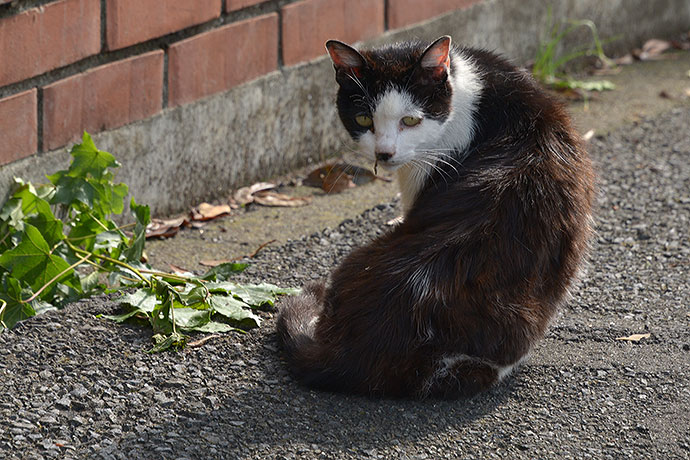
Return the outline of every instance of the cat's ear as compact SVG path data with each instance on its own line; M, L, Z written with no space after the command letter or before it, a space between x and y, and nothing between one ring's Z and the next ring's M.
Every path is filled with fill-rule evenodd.
M419 61L419 65L426 75L437 81L445 81L448 75L450 67L450 58L451 36L442 36L429 45L422 55Z
M326 42L326 48L332 60L337 73L345 72L346 73L351 73L357 77L361 77L362 69L366 66L366 62L364 58L357 50L346 44L336 40L330 40Z

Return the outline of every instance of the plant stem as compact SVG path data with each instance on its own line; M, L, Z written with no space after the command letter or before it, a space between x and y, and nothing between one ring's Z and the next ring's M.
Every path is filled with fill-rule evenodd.
M29 303L39 296L45 289L69 271L85 262L92 254L90 253L85 254L82 258L62 271L45 284L29 298L25 300L20 300L20 303Z
M80 254L88 254L99 259L107 261L131 271L134 273L144 282L150 287L154 287L150 280L146 279L143 275L139 270L124 262L105 256L93 253L90 252L77 247L71 244L68 240L64 240L68 247L74 251Z

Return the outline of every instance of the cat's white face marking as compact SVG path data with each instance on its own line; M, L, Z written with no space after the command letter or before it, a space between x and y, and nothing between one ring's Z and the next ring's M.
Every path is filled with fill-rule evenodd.
M424 118L422 108L415 104L409 95L394 88L391 88L380 96L375 105L375 109L372 115L374 129L363 134L359 140L359 149L374 161L377 153L387 153L392 155L389 161L377 163L382 167L393 170L416 159L420 160L419 148L427 141L437 138L442 130L443 124L435 120ZM406 126L401 120L405 117L421 118L421 122L414 126ZM420 165L424 163L417 161Z
M407 93L396 88L390 88L377 99L372 117L373 121L373 131L368 131L361 136L358 141L360 151L369 157L373 163L376 159L376 152L393 154L388 162L379 161L378 166L397 171L404 213L409 210L437 163L450 163L455 167L459 167L458 160L450 157L452 152L462 152L472 140L475 128L474 113L482 88L479 76L472 63L460 53L452 53L450 62L454 72L451 78L452 96L450 115L443 123L423 116L424 112ZM421 118L421 122L415 126L405 126L401 119L407 116Z

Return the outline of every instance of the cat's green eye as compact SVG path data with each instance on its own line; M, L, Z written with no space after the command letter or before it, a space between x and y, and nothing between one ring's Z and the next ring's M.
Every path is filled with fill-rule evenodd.
M357 124L363 127L369 128L373 125L373 121L371 117L367 115L359 115L355 117L355 120Z
M418 125L421 121L421 118L414 117L410 116L407 116L402 118L402 123L406 126L410 127Z

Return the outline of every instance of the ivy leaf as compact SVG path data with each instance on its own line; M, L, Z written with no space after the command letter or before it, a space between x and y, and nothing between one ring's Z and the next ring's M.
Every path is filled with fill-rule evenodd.
M241 300L252 307L272 306L278 295L293 295L302 292L298 289L289 288L285 289L269 283L253 284L242 285L230 282L207 283L208 290L213 293L230 293L235 297Z
M120 304L129 306L136 311L148 314L152 313L157 303L157 298L155 293L150 289L142 288L130 293L124 294L120 300Z
M132 261L137 261L141 259L143 253L145 242L145 231L147 226L150 222L150 208L146 205L136 205L134 198L132 198L130 205L132 212L136 219L136 223L134 233L129 246L124 252L125 258L127 262Z
M87 177L89 174L97 179L101 179L106 174L108 167L117 167L119 165L114 156L107 152L97 149L91 137L88 133L84 132L81 144L77 144L72 148L71 153L73 160L69 167L67 174L73 177Z
M249 264L235 263L222 263L212 268L200 277L200 279L210 281L224 281L234 274L239 273L246 269Z
M184 347L187 341L187 337L180 333L173 333L167 336L161 334L157 334L153 336L155 344L153 348L147 351L149 353L155 353L164 351L172 347Z
M14 277L27 283L35 292L60 273L65 272L60 278L64 278L71 275L73 271L65 260L52 254L50 247L37 228L27 223L24 230L21 243L11 250L4 252L0 258L0 265L9 271Z
M208 309L201 309L189 307L182 308L174 308L175 324L177 326L187 330L193 330L210 322L211 316L211 311Z
M230 296L213 296L210 301L211 305L215 312L223 316L234 323L248 329L260 326L261 320L258 316L246 308L248 305L241 301Z
M8 276L4 276L2 282L2 291L0 291L0 330L3 328L12 328L18 322L28 318L33 317L36 313L32 305L22 301L22 292L21 283L16 279Z

